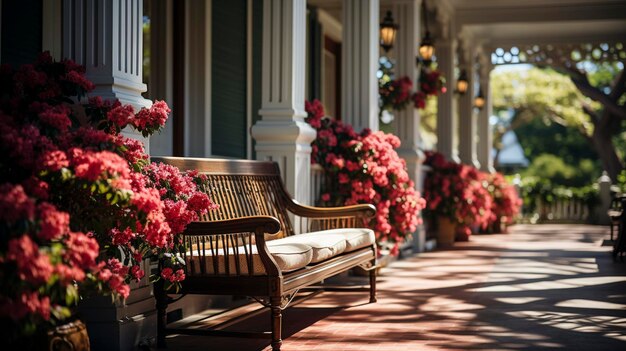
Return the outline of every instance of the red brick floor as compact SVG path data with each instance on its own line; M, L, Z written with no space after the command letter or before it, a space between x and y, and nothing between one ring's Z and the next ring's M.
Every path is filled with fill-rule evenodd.
M284 318L284 350L530 350L553 349L584 350L626 350L626 263L612 263L609 246L601 246L602 240L609 237L606 227L574 225L517 225L510 234L473 236L469 242L457 243L454 248L426 253L395 262L384 269L378 281L378 302L369 305L366 292L350 293L326 292L286 310ZM174 336L168 339L169 350L268 350L267 341L250 339ZM237 329L269 329L268 315L262 314L233 327Z

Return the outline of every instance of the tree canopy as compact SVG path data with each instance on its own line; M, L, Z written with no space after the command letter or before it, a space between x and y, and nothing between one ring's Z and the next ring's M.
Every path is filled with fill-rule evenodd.
M552 154L562 158L568 164L576 166L583 160L594 159L612 174L620 171L623 167L622 162L626 135L624 122L601 102L604 98L584 93L576 81L581 76L569 76L548 68L532 68L494 72L491 82L494 112L500 119L494 140L497 148L502 135L509 130L516 130L520 142L528 158L532 159L542 154ZM616 65L597 65L592 72L586 73L584 81L596 93L607 96L620 89L621 73ZM614 128L607 129L606 122Z

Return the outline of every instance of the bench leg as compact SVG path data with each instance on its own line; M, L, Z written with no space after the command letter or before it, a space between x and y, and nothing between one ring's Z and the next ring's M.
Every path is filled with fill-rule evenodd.
M613 241L614 239L614 226L613 221L611 218L610 229L610 240Z
M272 340L271 344L272 348L272 351L279 351L281 347L282 343L282 318L281 301L281 297L271 297L270 300L271 317L272 335Z
M166 332L167 320L166 311L168 306L167 295L165 291L163 286L162 279L161 279L155 283L153 287L156 300L157 318L157 348L166 348Z
M369 271L370 285L370 303L373 303L377 301L376 296L376 269L373 269ZM373 262L373 265L375 265L375 262Z

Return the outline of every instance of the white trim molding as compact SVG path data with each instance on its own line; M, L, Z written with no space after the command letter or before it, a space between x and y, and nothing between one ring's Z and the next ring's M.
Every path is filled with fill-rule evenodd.
M304 120L306 113L304 109L306 46L306 0L264 0L263 9L262 105L259 112L262 117L252 128L251 133L256 142L257 159L276 161L280 167L283 179L290 194L299 202L308 203L310 199L310 165L311 143L317 134Z

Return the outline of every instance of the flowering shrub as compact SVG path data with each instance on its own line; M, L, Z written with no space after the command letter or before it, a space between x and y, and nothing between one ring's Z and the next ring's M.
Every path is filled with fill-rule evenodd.
M424 194L427 205L425 212L432 217L446 217L456 224L460 235L468 237L471 232L471 227L475 226L486 228L492 216L492 204L493 200L487 189L487 175L470 166L447 161L442 154L434 152L427 152L426 165L430 166L432 170L425 179Z
M389 109L397 110L401 110L405 108L407 104L411 101L412 95L413 82L411 80L407 75L397 80L391 80L382 84L379 88L379 94L381 101L381 109L391 110Z
M379 246L390 244L392 248L391 253L395 255L398 251L398 244L402 242L406 236L415 231L421 220L419 211L426 205L409 178L404 160L399 157L395 150L401 145L399 140L395 135L365 130L358 135L352 127L334 119L323 118L323 108L317 99L311 103L307 102L305 107L308 113L307 122L317 129L317 137L312 146L312 162L320 164L326 171L328 181L321 198L324 205L332 206L362 203L370 203L376 205L377 213L370 223L375 232Z
M103 100L97 97L85 101L81 98L94 87L84 76L84 69L70 61L54 62L45 52L34 65L25 65L16 70L4 65L0 70L0 162L0 319L16 330L7 331L15 335L32 333L43 322L53 323L68 317L81 296L91 293L110 293L125 298L130 294L129 282L146 276L140 264L146 256L170 257L170 264L159 275L173 284L185 278L176 256L181 248L177 235L190 222L213 207L209 198L196 187L207 180L195 173L181 174L176 168L149 164L141 142L121 136L120 130L130 125L146 136L162 128L170 111L166 103L158 101L136 113L131 106Z
M436 70L426 69L422 69L419 80L419 89L424 95L429 96L436 96L440 94L446 93L447 90L445 86L446 81L444 76L440 72Z
M488 190L492 198L493 198L491 211L492 213L489 223L491 228L496 228L502 222L508 224L512 224L515 218L520 212L522 201L519 197L516 189L505 180L502 174L499 173L487 174L488 180Z
M428 69L422 69L418 83L418 91L412 92L413 87L413 83L409 77L405 76L395 80L391 80L384 82L379 79L379 93L381 104L381 110L401 110L405 108L409 102L413 102L414 109L424 109L426 106L426 99L430 96L435 96L446 92L445 79L439 71Z

